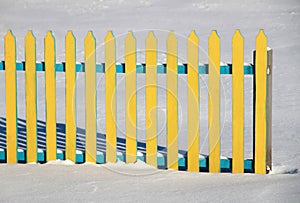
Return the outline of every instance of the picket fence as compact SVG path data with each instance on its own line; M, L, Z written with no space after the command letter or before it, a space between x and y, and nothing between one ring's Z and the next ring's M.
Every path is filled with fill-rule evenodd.
M187 39L187 64L178 65L177 54L177 39L173 31L167 36L166 64L157 65L157 39L152 31L146 38L146 59L145 64L136 64L136 40L132 32L128 33L125 42L125 64L116 64L115 36L109 31L104 41L105 47L105 63L96 64L96 40L90 30L84 40L84 63L76 63L76 40L71 30L67 32L65 43L65 63L56 63L55 40L50 30L44 40L44 62L36 62L36 42L33 32L29 31L25 39L25 62L16 62L16 38L9 29L4 39L5 55L5 60L0 63L0 69L5 71L6 79L6 149L0 149L0 162L11 163L45 162L58 159L67 159L77 163L88 162L97 163L116 162L118 158L130 163L140 159L155 167L173 169L184 169L195 172L203 171L220 172L226 169L235 173L254 172L260 174L265 174L272 168L271 122L272 102L272 50L267 50L267 39L262 29L257 36L253 65L244 65L244 40L239 30L234 33L232 40L232 64L220 65L220 39L216 31L212 31L208 41L208 52L209 64L199 65L199 39L193 30ZM220 78L221 74L232 74L232 158L221 158L220 137ZM178 155L178 74L187 74L188 82L188 151L183 157ZM199 156L199 74L208 74L208 99L209 153L207 157ZM116 73L125 73L126 85L126 153L122 154L117 153L116 94ZM166 107L167 131L166 156L158 156L157 135L157 112L152 110L157 106L157 77L159 73L166 74ZM244 159L244 74L253 75L253 119L253 160ZM96 113L97 106L96 93L96 74L99 72L105 73L106 108L106 152L99 152L96 148L96 136L97 132ZM136 73L146 73L146 103L145 107L146 123L146 133L145 154L141 156L137 151L137 127ZM85 83L86 93L85 98L86 108L85 150L81 151L77 150L76 143L76 72L85 72ZM66 94L65 151L57 150L56 95L56 72L65 72ZM37 146L37 90L36 71L45 71L46 121L46 150L40 150ZM18 149L17 87L17 86L16 71L26 71L26 150Z

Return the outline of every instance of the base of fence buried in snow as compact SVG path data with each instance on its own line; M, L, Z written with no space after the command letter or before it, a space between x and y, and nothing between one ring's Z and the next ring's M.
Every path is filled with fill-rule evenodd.
M220 162L221 172L231 172L232 160L231 158L221 157ZM204 172L208 172L209 164L209 157L201 155L199 157L199 171ZM187 171L187 159L186 154L178 153L178 169L182 171ZM157 158L157 167L160 169L167 169L167 165L166 154L158 153ZM253 159L244 159L244 173L253 173ZM46 163L46 154L44 150L38 148L37 161L39 163ZM18 149L17 159L18 157L18 163L26 163L26 150ZM76 150L76 164L80 164L85 162L85 152ZM105 164L105 153L97 151L96 164ZM0 149L0 163L6 163L6 149ZM57 150L57 156L56 156L58 160L65 160L65 152L61 150ZM117 159L120 161L125 162L126 155L122 152L117 152ZM138 151L137 158L138 159L145 162L145 154Z

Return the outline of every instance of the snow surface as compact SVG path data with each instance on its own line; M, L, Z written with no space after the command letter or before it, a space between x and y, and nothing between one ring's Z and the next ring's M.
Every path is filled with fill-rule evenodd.
M299 135L300 129L300 90L298 82L300 74L299 64L300 40L299 30L300 14L300 1L263 1L259 0L249 1L220 1L195 0L181 1L135 0L131 1L115 0L88 0L84 1L40 0L20 0L14 1L0 0L0 43L3 48L3 39L7 29L11 28L17 39L17 60L24 60L24 38L28 29L32 29L37 39L37 60L43 60L43 39L47 30L51 29L56 37L57 61L64 61L64 38L67 30L72 29L77 39L77 53L78 61L83 61L83 40L88 30L93 30L97 41L97 63L103 62L104 55L103 40L108 30L113 30L117 40L117 61L123 63L124 49L124 40L128 30L132 30L137 38L138 54L138 62L144 62L144 41L149 30L154 30L159 42L159 63L165 62L165 40L169 30L174 30L178 37L179 55L179 63L186 63L186 38L191 30L195 29L200 39L200 63L207 63L207 41L211 30L216 29L221 39L221 62L231 62L231 39L235 29L240 29L245 39L245 63L252 63L252 51L255 47L255 38L260 28L264 28L268 41L268 46L274 50L273 90L273 170L270 175L240 174L242 175L195 173L156 170L139 161L135 164L126 165L122 163L99 165L86 164L74 165L68 161L45 164L15 165L0 164L0 202L35 201L58 202L89 201L93 202L106 201L221 201L230 202L235 201L298 202L300 198L300 139ZM231 156L231 77L222 77L221 111L222 129L222 156ZM207 76L200 76L201 93L200 152L207 155ZM179 147L183 150L187 149L186 98L184 94L186 86L186 76L179 76L179 82L184 84L179 89L179 102L180 124ZM105 133L104 88L104 74L98 74L98 133ZM64 73L57 73L57 80L57 122L64 123L65 118L64 107L65 99ZM84 97L84 74L78 74L77 82L78 128L85 129ZM252 108L245 108L245 156L252 159ZM38 120L45 121L44 73L38 73ZM25 119L25 108L24 73L18 71L18 117ZM158 119L165 122L165 76L159 75ZM138 108L138 139L143 142L145 138L144 131L145 120L143 108ZM245 106L252 106L251 76L245 78ZM144 75L138 75L138 105L144 107ZM0 82L0 116L5 119L5 83ZM124 101L124 74L118 75L118 101ZM125 115L121 113L118 116L118 137L124 137ZM165 146L165 123L161 122L159 127L158 145ZM119 113L125 109L125 103L118 102ZM5 73L0 72L0 81L5 81ZM3 49L0 48L0 60L4 58ZM42 141L38 146L42 148L46 146ZM20 148L25 146L20 142Z

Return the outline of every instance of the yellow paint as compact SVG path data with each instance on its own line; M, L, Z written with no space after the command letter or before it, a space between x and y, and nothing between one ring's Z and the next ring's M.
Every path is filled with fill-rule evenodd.
M157 79L156 80L157 75L156 71L157 59L157 40L153 32L149 32L149 33L146 39L146 160L147 164L154 166L152 167L157 167L157 109L156 111L157 105L157 89L156 85Z
M68 31L68 32L65 39L66 56L65 54L66 60L66 65L65 63L66 71L66 126L66 159L71 161L76 162L76 40L72 32L73 31Z
M136 40L132 32L129 32L125 40L125 61L126 83L126 163L132 163L136 162L137 147L136 132Z
M56 79L55 66L56 62L55 47L55 40L53 36L51 31L48 31L48 32L44 40L45 46L44 44L45 52L45 81L46 93L45 91L46 97L46 151L46 160L48 161L52 160L56 160L56 149L57 151L56 144Z
M209 66L208 87L209 89L208 108L209 144L209 172L220 172L220 39L216 31L212 31L212 32L209 38L208 45Z
M16 63L16 41L14 36L11 30L8 30L5 36L4 43L5 49L4 54L5 52L5 63L6 85L6 131L7 159L7 163L12 164L17 162L17 105L17 98Z
M167 104L167 168L169 169L178 170L178 99L177 101L178 95L178 85L177 76L178 72L177 53L177 39L173 31L171 31L168 36L167 41L167 71L166 75L167 79L166 83L167 91L167 96L166 100Z
M93 35L92 31L89 31L84 41L84 45L85 49L84 53L85 65L85 75L86 97L86 162L96 163L96 132L97 134L96 125L96 41Z
M239 30L236 30L234 35L232 39L232 173L244 173L244 40Z
M255 105L255 148L254 167L255 173L260 174L266 174L266 132L267 134L266 127L266 113L267 99L266 101L267 95L267 82L266 78L267 64L267 39L262 29L260 31L256 38L256 46L255 69L255 82L256 86Z
M195 32L196 31L192 31L189 36L187 41L188 51L188 73L187 78L188 76L188 149L187 166L187 170L193 172L199 172L199 114L199 74L198 70L199 60L199 49L198 51L199 40Z
M116 139L117 141L116 134L116 64L115 59L116 61L115 39L112 31L109 31L105 39L105 67L106 89L106 162L116 162Z
M25 55L26 87L26 127L27 147L27 162L37 162L37 106L36 83L36 41L32 31L28 31L28 33L25 39Z

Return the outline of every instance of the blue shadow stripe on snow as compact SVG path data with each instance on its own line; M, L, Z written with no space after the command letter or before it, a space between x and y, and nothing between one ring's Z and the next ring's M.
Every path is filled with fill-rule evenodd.
M46 121L37 120L37 140L38 148L44 150L46 149ZM26 150L26 120L18 118L18 148L21 149ZM57 139L57 149L65 151L66 132L64 123L56 123ZM77 150L85 151L85 129L79 128L77 126L76 146ZM6 118L0 116L0 148L6 149ZM101 133L97 133L97 151L104 152L106 151L106 135ZM117 137L117 150L121 152L126 152L126 139L124 138ZM142 142L138 142L137 145L138 150L145 154L146 151L146 144ZM166 153L166 147L158 146L158 151L162 153Z
M18 155L19 163L26 163L26 120L18 118L18 148L22 151L18 151ZM65 124L61 123L57 123L56 127L57 135L57 149L62 151L57 153L57 158L63 160L64 156L66 136ZM79 128L77 127L76 145L76 149L82 152L81 154L76 154L76 161L80 163L84 162L85 144L85 129ZM37 123L37 140L38 148L46 152L46 122L38 120ZM106 135L101 133L97 133L96 141L97 145L97 152L103 153L100 155L97 154L97 163L104 163L105 158L106 144ZM5 150L6 148L6 118L0 116L0 149ZM158 156L158 168L166 168L167 147L163 146L157 146L158 152L164 156ZM123 153L118 155L119 159L124 161L125 157L126 145L126 139L124 138L117 137L117 151ZM187 152L183 150L178 150L179 154L181 155L178 159L179 170L187 170ZM222 158L220 163L222 172L231 172L232 160L227 158ZM209 161L209 157L205 156L204 158L199 158L200 171L208 171ZM143 155L143 157L136 157L144 161L145 161L146 148L146 144L143 142L137 142L137 148ZM245 160L245 172L253 172L253 160ZM44 163L45 157L45 153L38 152L38 160ZM0 156L4 156L2 151L0 154ZM0 157L0 161L5 159Z

